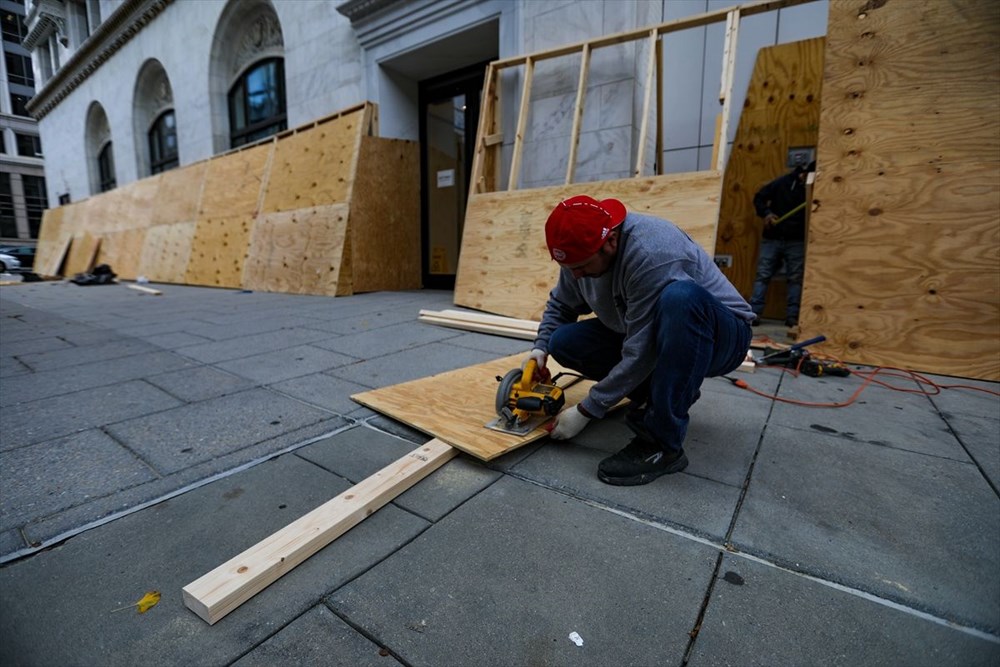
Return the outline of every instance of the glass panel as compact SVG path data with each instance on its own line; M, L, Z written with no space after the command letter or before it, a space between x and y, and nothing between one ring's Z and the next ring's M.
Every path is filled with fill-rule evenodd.
M0 236L15 238L17 237L15 212L11 186L10 174L6 172L0 172Z
M44 211L47 207L46 181L44 177L24 175L22 177L30 237L37 239Z
M461 226L464 221L465 163L465 142L464 123L465 95L459 95L441 102L428 104L426 121L427 133L427 181L424 185L428 203L428 253L427 262L430 274L453 275L456 271L461 238Z

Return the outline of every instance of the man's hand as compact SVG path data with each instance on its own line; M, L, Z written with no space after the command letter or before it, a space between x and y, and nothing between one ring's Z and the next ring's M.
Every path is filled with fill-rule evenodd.
M572 438L579 434L587 425L590 422L591 418L582 413L577 406L572 406L560 412L555 418L550 435L551 438L557 440L567 440Z
M769 213L764 219L764 223L766 227L770 227L775 225L780 217L773 213Z
M537 376L534 380L545 383L551 381L551 375L546 366L547 362L547 353L539 348L534 348L521 364L521 370L524 371L529 361L533 359L536 361L537 371Z

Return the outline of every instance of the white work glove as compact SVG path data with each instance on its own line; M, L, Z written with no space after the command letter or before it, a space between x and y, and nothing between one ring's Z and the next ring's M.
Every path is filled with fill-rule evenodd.
M566 440L571 439L580 433L592 419L583 414L577 406L572 406L561 411L555 418L550 435L551 438L557 440Z

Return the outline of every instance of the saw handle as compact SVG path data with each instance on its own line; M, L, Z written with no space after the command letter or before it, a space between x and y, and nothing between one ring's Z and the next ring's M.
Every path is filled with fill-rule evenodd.
M520 385L523 390L528 391L533 387L536 381L547 384L551 382L551 372L545 367L539 367L535 358L530 358L526 363L523 371Z

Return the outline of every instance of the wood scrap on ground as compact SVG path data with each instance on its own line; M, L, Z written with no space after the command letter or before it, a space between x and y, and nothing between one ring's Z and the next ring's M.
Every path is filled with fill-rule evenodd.
M162 291L152 288L147 287L140 285L134 284L130 284L126 286L131 289L139 291L147 294L156 295L162 295Z
M453 458L459 452L443 441L434 439L421 446L236 556L182 588L184 604L209 624L213 624L354 526Z
M435 311L429 310L420 310L418 317L419 321L436 325L470 331L493 334L513 338L534 341L536 337L539 323L535 321L519 319L466 311L452 310Z

